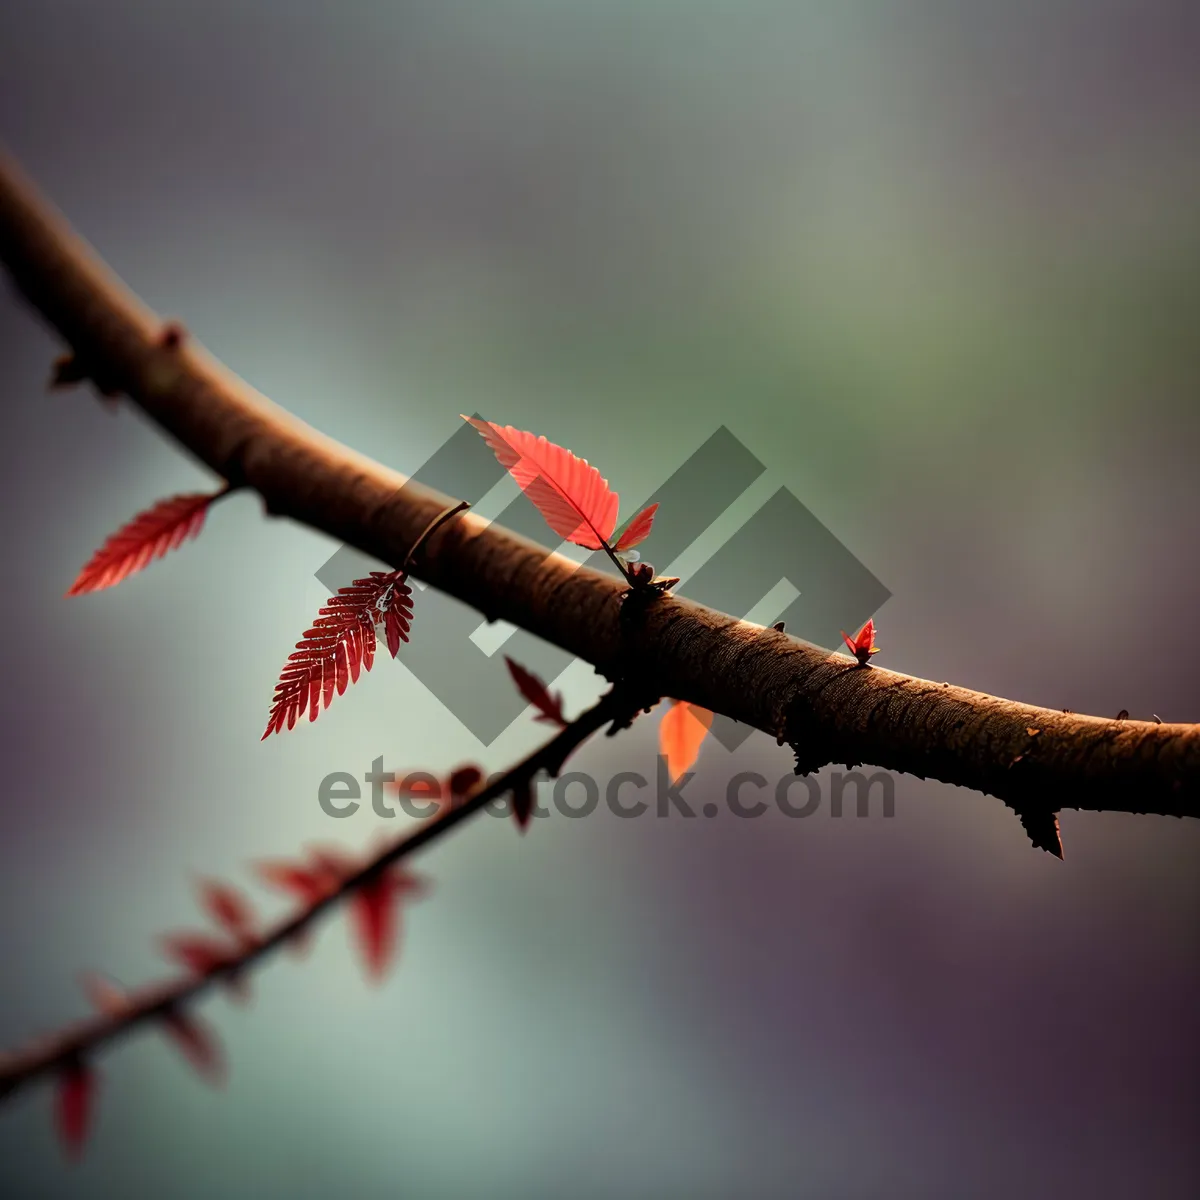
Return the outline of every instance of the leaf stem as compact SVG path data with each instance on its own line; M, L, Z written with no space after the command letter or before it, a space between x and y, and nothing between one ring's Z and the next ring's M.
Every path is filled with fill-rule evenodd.
M470 508L470 502L461 501L452 507L446 509L432 520L418 536L407 553L400 568L406 575L409 571L413 558L425 541L442 525L460 512Z

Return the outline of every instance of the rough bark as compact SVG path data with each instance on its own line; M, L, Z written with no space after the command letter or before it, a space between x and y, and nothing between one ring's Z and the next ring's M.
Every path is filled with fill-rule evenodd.
M1067 808L1194 816L1200 813L1200 727L1090 717L1031 706L875 667L860 668L850 660L670 594L648 605L623 602L624 580L586 569L468 513L437 530L419 556L412 573L495 619L507 619L593 664L610 679L632 678L647 690L700 704L792 744L803 772L831 762L866 763L995 794L1026 815ZM290 517L391 564L398 565L422 529L451 501L321 435L254 391L186 337L181 338L122 287L8 161L0 157L0 255L21 291L70 345L78 365L106 390L123 392L184 448L233 486L257 491L272 515Z

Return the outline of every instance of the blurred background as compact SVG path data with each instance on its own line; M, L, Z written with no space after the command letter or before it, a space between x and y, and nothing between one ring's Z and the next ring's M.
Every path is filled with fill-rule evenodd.
M722 524L688 553L694 569L779 486L791 490L893 593L877 616L884 665L1052 707L1186 721L1200 717L1195 651L1200 260L1200 8L1183 0L910 0L906 3L729 0L177 1L9 0L0 10L0 138L128 283L259 388L326 432L404 471L414 471L470 411L548 435L598 463L621 494L640 499L724 423L768 468ZM719 819L544 819L524 838L485 816L417 861L434 891L408 912L399 969L368 988L341 919L324 928L311 959L265 967L250 1011L206 1001L233 1064L224 1093L208 1091L160 1037L142 1035L105 1057L97 1128L81 1165L62 1162L43 1086L0 1111L0 1192L7 1196L833 1197L1192 1196L1200 1182L1195 1014L1200 985L1200 827L1165 818L1063 813L1064 862L1036 850L999 800L899 776L895 816ZM0 302L5 797L0 807L0 1045L84 1014L76 973L101 968L130 986L165 972L154 936L196 924L195 876L249 883L265 912L283 910L251 881L246 864L324 839L360 849L400 822L322 814L316 789L329 772L507 764L542 735L526 718L485 749L405 670L386 661L312 725L259 744L277 669L326 592L313 576L337 546L238 497L215 511L201 540L111 592L63 601L74 574L110 531L157 498L213 483L133 411L110 415L87 392L43 393L58 343L9 293ZM757 734L732 755L709 739L688 797L719 800L735 771L784 776L791 755ZM653 774L658 714L575 759L603 785L620 769ZM577 664L560 681L573 708L598 693L599 679ZM480 510L492 516L516 493L501 484Z

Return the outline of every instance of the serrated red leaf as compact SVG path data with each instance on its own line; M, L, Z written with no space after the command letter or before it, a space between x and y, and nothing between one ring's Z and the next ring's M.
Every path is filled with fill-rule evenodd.
M56 1123L59 1135L68 1156L73 1159L79 1158L88 1135L94 1103L97 1079L96 1073L82 1063L75 1062L66 1065L59 1077L56 1099Z
M388 649L393 659L397 656L401 641L407 642L413 611L410 588L402 577L393 587L385 620L385 632Z
M521 695L539 710L539 715L534 719L546 723L552 723L565 728L568 724L562 710L563 699L561 693L550 693L545 683L535 674L529 671L506 655L505 661L512 677Z
M614 547L615 551L619 552L633 548L643 542L650 534L657 509L660 506L656 503L649 506L636 516L623 533Z
M463 419L476 428L498 459L537 508L553 531L565 540L589 549L601 549L611 536L616 524L619 498L596 468L566 449L538 435L464 415Z
M169 1009L161 1015L164 1029L198 1073L209 1082L215 1085L223 1082L225 1071L224 1057L219 1040L212 1028L193 1014L187 1014L179 1009Z
M302 715L314 722L323 708L328 708L335 693L340 695L373 665L376 642L375 625L384 624L389 649L395 658L401 641L407 641L413 612L411 594L403 570L373 573L342 588L328 600L286 661L277 682L267 725L261 740L286 728L292 730Z
M202 907L223 928L243 942L251 941L255 938L256 917L249 900L237 889L220 881L210 880L200 880L198 886Z
M668 773L672 781L676 780L694 764L713 717L712 712L699 706L679 701L673 701L672 706L663 716L659 730L660 752L666 759Z
M209 505L220 493L179 495L160 501L135 517L105 541L83 568L66 594L69 597L98 591L114 586L200 533Z

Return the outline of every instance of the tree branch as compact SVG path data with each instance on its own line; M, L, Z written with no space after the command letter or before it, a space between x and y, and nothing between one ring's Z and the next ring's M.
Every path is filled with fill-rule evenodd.
M416 575L493 619L509 620L596 666L608 679L643 678L651 689L725 714L797 747L798 770L811 771L829 762L868 763L994 794L1024 812L1069 808L1200 816L1200 727L1105 719L1043 709L874 667L858 668L850 660L669 594L647 605L622 606L623 581L582 567L468 513L431 535ZM38 195L12 162L0 158L0 255L22 292L71 346L76 363L106 390L123 392L191 454L232 485L257 490L272 515L289 517L396 566L419 534L449 501L321 435L254 391L173 327L165 325L118 282Z
M385 849L322 896L250 941L239 951L203 972L139 990L124 1006L77 1023L56 1035L41 1040L24 1050L0 1057L0 1098L41 1077L57 1073L72 1062L91 1061L95 1052L140 1027L177 1012L217 982L233 983L273 952L297 938L321 917L384 871L449 833L456 825L484 809L491 801L531 785L540 770L556 777L568 756L603 725L611 722L610 735L627 726L640 710L658 697L636 697L625 688L615 687L532 753L492 781L473 790L464 800L443 808L439 815Z

